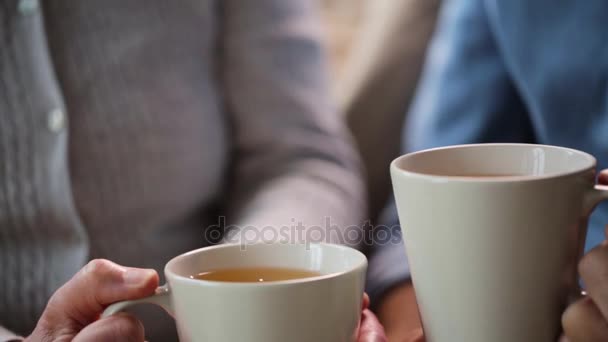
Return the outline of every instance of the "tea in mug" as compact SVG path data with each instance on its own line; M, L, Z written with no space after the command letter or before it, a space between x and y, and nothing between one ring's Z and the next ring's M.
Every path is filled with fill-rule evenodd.
M514 177L527 176L524 174L520 174L508 173L504 174L498 173L477 173L473 174L452 174L446 175L444 176L451 177L455 177L476 178L493 178L510 177Z
M191 278L200 280L226 282L241 282L245 283L260 282L268 282L281 281L305 278L316 277L321 275L321 273L313 271L301 269L289 268L259 267L251 267L249 268L228 268L199 273L199 274L191 276Z

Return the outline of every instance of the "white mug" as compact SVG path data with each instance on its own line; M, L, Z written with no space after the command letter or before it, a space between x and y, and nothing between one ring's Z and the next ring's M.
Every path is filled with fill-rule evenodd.
M318 341L325 342L355 341L360 317L367 261L363 254L349 247L327 244L258 244L254 245L221 245L199 249L176 257L167 263L164 271L168 284L156 290L156 295L139 300L115 303L105 310L104 317L137 303L153 303L159 305L175 318L180 341L205 342L283 342L287 341L300 342ZM300 269L320 273L320 276L273 282L249 283L234 283L192 279L191 275L220 269L270 267Z
M595 185L596 160L590 154L570 149L551 146L520 144L480 144L446 147L413 153L398 158L391 163L391 176L407 254L426 339L430 342L556 342L561 330L560 318L572 291L578 291L577 264L583 251L588 215L600 201L608 198L608 187Z

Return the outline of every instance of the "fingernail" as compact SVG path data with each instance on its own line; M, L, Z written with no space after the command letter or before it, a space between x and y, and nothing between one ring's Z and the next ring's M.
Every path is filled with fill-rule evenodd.
M128 268L123 275L123 280L126 285L133 286L140 286L145 284L149 281L151 277L154 277L156 272L152 269L148 269Z

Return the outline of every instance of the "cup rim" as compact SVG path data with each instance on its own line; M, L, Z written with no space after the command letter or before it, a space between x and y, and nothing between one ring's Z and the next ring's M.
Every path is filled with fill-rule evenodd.
M589 153L571 148L544 144L508 143L480 143L478 144L468 144L452 145L426 149L406 154L398 157L393 160L390 165L391 172L399 173L408 177L424 180L446 182L444 181L467 183L495 183L518 182L525 182L560 178L580 174L596 168L597 162L596 158ZM571 171L566 171L554 174L536 175L519 175L491 177L471 177L444 175L428 174L406 170L396 165L404 160L414 156L440 150L444 150L459 149L477 147L510 147L538 147L571 152L582 156L587 159L587 165Z
M240 248L240 244L221 244L213 246L207 246L181 254L171 259L164 267L164 272L168 282L171 277L193 285L232 287L248 287L252 288L261 287L270 287L292 285L307 283L336 278L350 273L354 273L363 270L364 272L368 264L367 257L360 251L352 247L330 243L298 243L293 245L298 245L319 246L322 248L333 248L347 250L356 254L361 257L361 261L352 267L343 271L311 277L277 281L265 282L232 282L195 279L175 273L170 270L171 265L178 263L180 259L209 250L225 248ZM282 245L279 243L262 243L247 244L248 247L258 245Z

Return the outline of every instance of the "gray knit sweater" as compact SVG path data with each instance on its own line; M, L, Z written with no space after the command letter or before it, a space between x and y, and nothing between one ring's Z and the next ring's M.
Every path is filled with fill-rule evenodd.
M179 253L210 244L204 233L225 214L228 223L258 227L283 225L301 221L306 225L323 224L327 215L338 228L358 223L364 212L358 161L327 96L324 55L318 41L318 27L310 1L302 0L39 0L0 0L0 326L21 334L29 334L51 294L91 258L105 257L126 265L161 269L166 261ZM160 316L145 328L152 341L172 341L172 321L151 308L145 316Z

